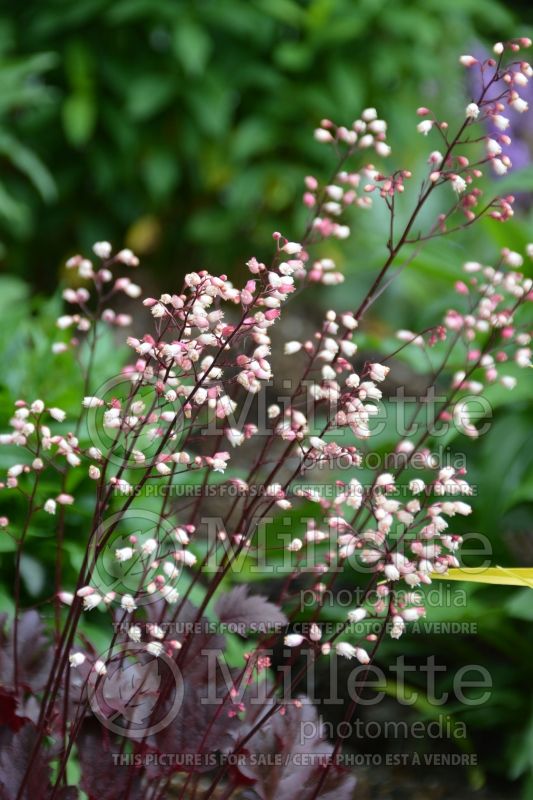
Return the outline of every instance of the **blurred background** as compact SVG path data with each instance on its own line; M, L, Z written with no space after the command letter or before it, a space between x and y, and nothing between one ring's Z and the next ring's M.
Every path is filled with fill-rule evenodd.
M3 0L0 4L0 270L0 356L4 362L0 407L4 419L18 395L44 394L66 408L77 400L77 387L72 365L50 365L48 340L61 305L56 287L65 280L64 259L102 239L133 248L142 259L139 280L148 293L177 290L184 272L204 268L238 279L249 256L268 257L273 229L297 239L305 216L300 202L305 174L325 175L332 168L328 151L313 141L312 131L322 117L349 124L365 106L375 106L388 123L393 165L421 171L426 152L415 132L415 109L423 102L450 120L458 118L470 97L458 55L515 35L532 35L533 8L527 0L132 0ZM433 610L434 619L476 622L477 636L406 636L400 648L415 660L432 654L455 671L467 662L486 666L495 682L490 701L473 709L456 704L445 711L468 724L467 750L479 754L479 766L443 773L405 768L362 772L360 797L461 798L469 796L533 798L533 708L531 684L533 602L529 590L465 585L469 604ZM421 330L453 302L453 284L465 259L494 261L501 246L521 250L532 239L533 124L531 113L512 134L518 144L514 173L487 190L517 192L518 214L504 227L487 220L456 239L428 246L371 312L364 333L368 347L378 351L397 326ZM494 418L490 433L473 447L458 437L480 494L467 529L483 531L492 542L495 564L533 565L533 487L532 382L527 380L513 393L493 394ZM306 311L294 323L296 336L328 307L354 308L383 257L383 212L355 212L352 240L327 246L348 278L342 287L309 292ZM37 601L45 592L47 555L36 544L25 562L26 601ZM362 750L440 749L442 742L373 742L360 745ZM429 706L399 707L391 700L384 713L391 719L431 719ZM0 572L0 603L8 608L11 571L7 562ZM73 576L79 559L76 542L66 540ZM417 382L411 366L407 364L405 382ZM384 661L398 654L392 643ZM108 364L119 357L110 346Z

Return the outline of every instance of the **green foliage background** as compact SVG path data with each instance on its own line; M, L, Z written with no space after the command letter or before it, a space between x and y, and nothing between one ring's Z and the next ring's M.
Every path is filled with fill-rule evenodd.
M349 123L365 105L374 105L389 122L394 165L419 169L420 139L415 136L415 108L423 102L451 119L462 112L467 91L456 57L476 43L531 32L533 13L528 3L483 0L64 0L0 1L0 263L4 274L0 283L0 354L3 365L0 410L5 421L17 396L40 396L75 413L81 387L73 361L49 361L49 341L61 304L55 292L67 256L103 238L133 247L143 258L140 282L147 290L175 290L184 271L203 268L238 276L247 257L269 253L271 231L279 229L297 239L303 217L300 202L303 175L329 171L327 151L313 143L311 132L322 116ZM494 785L494 795L533 798L533 715L531 683L533 601L529 590L470 587L468 607L433 610L429 618L477 622L477 637L405 637L402 646L414 660L432 654L455 670L466 662L483 664L494 678L493 696L481 709L450 708L450 712L467 722L472 750L481 754L481 766L467 773L472 786ZM474 447L461 439L456 447L467 454L471 478L480 488L468 529L482 531L492 540L495 563L533 565L533 471L531 379L521 390L492 398L495 411L491 432ZM533 236L527 201L513 222L503 227L487 222L453 241L428 246L372 311L365 333L370 350L387 349L396 326L422 329L451 303L452 289L462 261L473 258L490 262L503 244L520 250ZM342 289L315 292L306 313L317 316L331 304L350 309L364 292L383 255L383 216L378 209L354 217L355 238L334 253L348 278ZM28 605L46 598L55 555L44 530L31 531L24 577ZM74 579L82 550L83 510L66 539L66 565ZM10 542L1 539L0 604L8 607L11 576ZM531 171L510 178L509 189L533 190ZM103 344L106 367L120 360L112 341ZM420 718L431 712L422 704L415 712ZM22 506L10 509L10 518L22 515Z
M462 92L457 54L482 35L492 40L516 33L519 15L495 0L246 0L32 0L22 3L0 3L0 156L1 160L0 227L4 266L44 288L53 287L65 255L78 247L88 248L95 239L127 240L149 257L150 268L170 277L187 263L232 272L244 256L264 246L272 230L293 228L303 174L324 162L324 155L309 135L321 116L350 120L366 105L375 105L391 121L398 156L409 154L414 146L410 114L416 107L420 91L447 111Z

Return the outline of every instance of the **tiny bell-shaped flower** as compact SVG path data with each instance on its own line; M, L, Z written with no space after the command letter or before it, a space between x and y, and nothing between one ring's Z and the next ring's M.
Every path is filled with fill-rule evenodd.
M472 102L467 105L465 110L465 114L468 119L475 120L479 117L480 110L477 104Z
M433 120L424 120L417 124L417 131L423 135L427 136L431 130L433 126Z
M86 658L84 654L80 652L74 652L69 655L69 662L72 668L76 668L82 665Z

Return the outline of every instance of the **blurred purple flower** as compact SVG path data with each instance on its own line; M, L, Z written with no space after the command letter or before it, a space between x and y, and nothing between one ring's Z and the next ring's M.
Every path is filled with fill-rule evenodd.
M513 171L521 170L533 163L533 128L530 113L521 114L508 105L504 113L511 123L505 133L512 139L510 144L501 143L503 153L511 159ZM475 66L468 71L469 85L474 100L478 99L485 84L493 77L496 67L485 65L482 78L480 66ZM505 89L505 84L501 79L490 88L485 96L487 100L495 101ZM474 56L481 64L492 57L483 46L477 45L470 50ZM530 109L533 109L533 84L531 80L526 86L521 88L520 96L528 102ZM523 206L529 206L533 199L532 192L516 192L517 202ZM486 127L489 135L500 141L500 132L491 120L486 120Z

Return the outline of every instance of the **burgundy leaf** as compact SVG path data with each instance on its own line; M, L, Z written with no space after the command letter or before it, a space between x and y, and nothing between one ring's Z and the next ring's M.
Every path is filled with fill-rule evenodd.
M15 694L10 692L7 692L0 687L0 725L9 727L13 731L18 731L24 724L24 719L18 713L18 700Z
M66 786L59 789L56 795L57 800L78 800L79 796L79 793L77 788L73 786Z
M5 691L0 686L0 726L6 726L13 731L18 731L22 726L28 722L37 723L40 708L38 700L32 695L23 698L20 692L18 695L13 692Z
M262 800L306 800L312 796L325 768L326 761L333 751L332 745L326 741L315 707L304 698L300 705L287 705L283 715L278 711L269 718L245 745L244 754L248 756L245 763L239 763L238 768L245 779L254 781L253 789ZM355 778L345 770L336 766L331 766L319 795L320 800L351 800L356 782ZM258 706L249 706L251 713L244 727L244 735L268 712L269 704ZM281 763L275 759L282 755Z
M78 748L81 770L80 788L87 793L89 800L117 800L127 795L129 800L140 800L146 793L142 791L141 782L142 770L134 766L120 763L121 745L110 741L106 731L96 725L86 724L83 729L78 740Z
M44 688L50 670L53 654L41 620L37 612L32 610L25 612L20 616L17 631L18 677L19 685L35 693ZM0 621L0 683L6 687L14 687L14 628L12 624L8 634L5 629L6 618L4 614Z
M287 618L283 611L265 597L261 595L249 595L247 585L241 585L220 596L215 605L215 610L221 623L231 626L231 631L244 635L247 631L254 630L260 633L267 633L273 629L286 626L288 622Z
M27 768L36 736L36 728L31 724L26 724L15 734L5 728L0 737L0 800L14 800L17 796ZM44 748L40 748L39 752L32 761L32 769L22 796L22 800L34 800L38 798L47 798L50 787L50 768Z
M91 680L90 705L92 710L104 724L116 733L126 731L132 739L141 739L154 728L164 724L167 717L173 717L173 703L179 704L180 700L181 681L176 668L171 669L169 657L158 658L141 650L134 649L127 654L121 650L107 660L107 673L96 680Z
M117 664L115 670L109 670L103 682L103 696L108 706L114 711L119 713L130 722L140 724L149 719L151 714L158 699L158 692L161 682L161 677L156 659L152 659L144 663L136 663L125 665Z
M232 712L232 704L228 697L228 688L223 680L216 678L209 680L206 674L200 677L193 675L184 675L184 691L182 704L175 718L166 728L150 739L149 746L158 752L178 754L183 762L169 765L152 773L158 775L181 771L191 771L200 772L212 769L216 764L211 758L216 752L227 752L232 749L241 724L240 720ZM199 763L188 764L184 761L188 755L199 756ZM216 702L215 697L221 699L222 703Z
M183 697L179 706L174 710L171 698L164 699L164 710L172 710L168 724L160 731L149 737L148 744L150 749L159 753L172 753L181 756L181 761L147 769L152 778L178 771L202 771L214 768L213 753L229 751L233 747L241 724L229 693L233 681L237 676L237 672L224 676L217 666L218 658L225 648L225 637L214 631L212 623L204 617L198 618L198 609L186 600L174 619L176 609L153 604L146 609L150 620L164 625L173 622L176 627L170 632L182 645L175 658L183 681ZM187 757L197 755L200 763L184 763ZM222 706L216 699L223 699Z

